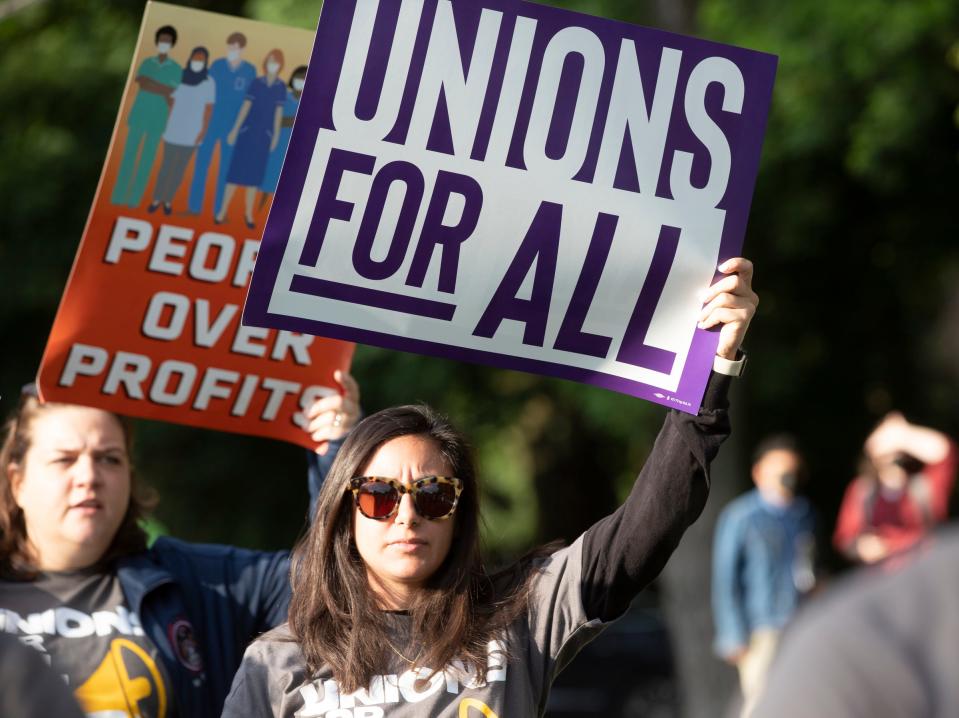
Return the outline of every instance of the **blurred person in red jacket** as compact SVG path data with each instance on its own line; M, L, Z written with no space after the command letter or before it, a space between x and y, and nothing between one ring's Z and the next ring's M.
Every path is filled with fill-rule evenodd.
M887 415L866 439L860 474L848 486L841 506L833 539L836 548L853 561L872 564L903 554L918 545L934 526L947 518L950 495L956 478L957 450L955 443L940 431L910 423L898 411Z

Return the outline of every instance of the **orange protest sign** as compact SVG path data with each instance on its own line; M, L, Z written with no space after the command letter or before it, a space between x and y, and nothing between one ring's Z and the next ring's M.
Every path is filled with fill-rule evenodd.
M262 231L288 143L313 41L311 32L157 3L149 3L97 192L39 370L38 383L43 400L81 403L128 415L275 438L311 447L302 411L317 398L336 391L335 369L348 369L354 345L288 331L241 326L240 318Z

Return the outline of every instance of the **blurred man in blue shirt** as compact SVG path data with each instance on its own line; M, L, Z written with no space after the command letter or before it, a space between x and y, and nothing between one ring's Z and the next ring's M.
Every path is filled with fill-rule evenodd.
M713 575L713 605L716 630L715 650L725 660L737 667L743 696L743 716L749 716L761 690L782 629L794 614L803 595L812 589L815 581L813 566L815 518L809 502L796 494L803 468L802 458L794 439L786 434L766 438L756 449L752 471L755 489L739 497L726 506L719 517L714 544Z

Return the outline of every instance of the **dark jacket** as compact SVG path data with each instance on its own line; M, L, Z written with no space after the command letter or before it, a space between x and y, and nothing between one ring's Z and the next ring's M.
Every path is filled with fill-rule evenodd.
M139 616L143 629L156 645L172 684L171 702L180 718L218 716L246 647L259 634L286 621L290 596L289 573L289 553L255 551L220 545L194 544L163 536L148 551L119 559L116 570L129 608ZM332 442L331 450L324 456L311 460L309 474L311 507L341 442Z

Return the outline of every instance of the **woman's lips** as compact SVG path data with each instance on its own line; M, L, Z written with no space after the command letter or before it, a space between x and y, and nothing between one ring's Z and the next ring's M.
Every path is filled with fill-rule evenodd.
M421 539L412 538L410 539L401 539L389 542L388 546L399 549L399 550L412 551L425 547L428 543Z
M92 513L104 508L101 502L95 499L87 499L76 503L70 506L70 509L78 511L82 513Z

